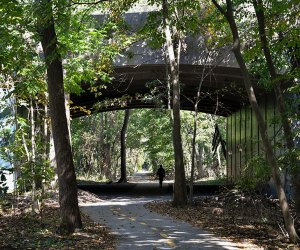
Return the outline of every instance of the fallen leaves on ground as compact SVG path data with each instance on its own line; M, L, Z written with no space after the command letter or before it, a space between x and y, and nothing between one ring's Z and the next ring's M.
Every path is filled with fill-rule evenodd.
M0 249L115 249L115 239L114 237L107 228L92 221L85 215L81 213L84 228L75 232L71 235L59 235L56 233L60 221L59 208L57 201L57 194L51 194L53 196L46 200L40 213L38 214L32 213L30 207L30 201L28 196L20 196L17 198L10 195L0 198ZM87 192L81 191L79 193L79 199L82 201L91 200L95 201L97 198Z
M78 199L79 205L89 203L94 203L103 201L103 200L99 198L100 197L92 193L82 190L79 189L78 192Z
M192 205L180 208L173 207L171 201L156 201L146 204L146 208L155 212L188 222L194 226L210 231L219 236L236 242L240 242L240 246L245 249L294 249L292 250L300 249L300 246L289 243L284 228L280 208L277 200L269 199L264 196L256 195L249 195L243 194L235 190L231 190L216 196L195 199ZM299 220L295 222L299 225Z

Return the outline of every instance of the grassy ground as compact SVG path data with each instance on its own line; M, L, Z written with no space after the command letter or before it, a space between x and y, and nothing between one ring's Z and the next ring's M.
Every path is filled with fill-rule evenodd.
M45 204L39 214L32 213L29 205L31 200L26 195L16 198L11 195L2 196L0 199L0 249L115 249L115 239L107 228L92 221L82 213L82 217L84 228L81 230L76 231L73 235L61 235L57 234L57 230L59 223L59 209L57 201L57 195L52 193L50 198L45 200ZM80 201L91 201L98 199L86 192L80 191L79 194Z

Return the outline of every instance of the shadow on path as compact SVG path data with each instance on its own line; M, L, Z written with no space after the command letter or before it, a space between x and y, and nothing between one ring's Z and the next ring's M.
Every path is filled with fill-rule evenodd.
M117 237L118 242L117 249L128 249L132 250L137 249L220 249L238 249L234 243L224 241L217 238L211 234L193 227L189 224L166 217L150 211L144 208L144 204L153 200L171 199L171 197L166 195L152 197L134 196L111 197L98 203L85 204L81 206L82 211L90 216L92 220L108 226Z

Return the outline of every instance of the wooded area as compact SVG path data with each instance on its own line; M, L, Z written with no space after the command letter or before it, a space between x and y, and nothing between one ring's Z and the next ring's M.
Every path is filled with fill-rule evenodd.
M225 180L243 190L257 192L272 179L275 187L286 231L291 242L297 244L299 240L295 218L300 218L300 127L299 123L300 77L300 3L296 0L279 1L187 0L115 0L83 1L61 0L15 1L1 0L0 15L0 82L1 86L0 195L4 198L8 190L7 175L11 172L15 181L13 195L17 196L30 192L32 213L41 213L48 190L58 185L59 194L60 220L58 234L73 233L83 227L78 202L76 179L124 183L128 181L128 176L144 168L155 173L161 163L166 170L168 178L174 180L172 205L178 209L193 204L193 182L210 177ZM148 81L145 75L143 84L149 89L149 94L141 95L137 90L136 95L144 106L130 110L128 104L134 102L132 96L126 95L126 88L122 97L117 99L111 97L90 107L73 107L69 96L91 93L97 99L108 87L113 89L116 83L115 66L122 60L127 61L120 66L136 68L146 63L152 52L164 62L165 78ZM228 103L222 103L209 91L217 88L218 81L208 89L203 87L205 81L210 81L215 76L211 72L222 63L226 66L238 69L245 94L244 101L238 112L228 109L227 113L218 113L218 106L225 110ZM202 45L201 58L193 58L195 65L202 65L202 72L197 72L198 87L192 91L193 98L184 96L181 67L192 47L190 40ZM132 27L124 20L125 13L147 12L145 23L140 27ZM201 113L199 105L205 98L211 100L216 107L215 114ZM260 90L275 98L273 115L268 115L266 100L262 100ZM226 79L222 83L225 87L216 95L231 97L227 93L236 82ZM191 103L193 111L181 111L181 99ZM148 55L140 55L143 46L151 49ZM218 63L214 61L217 56L223 55L220 51L226 52ZM71 118L73 110L80 110L80 114ZM290 204L295 204L296 215L291 212ZM252 133L256 133L257 141L253 142ZM258 144L257 156L253 147ZM145 108L149 102L154 108ZM287 194L287 185L292 187ZM137 61L140 56L144 62ZM249 121L251 129L247 131ZM252 141L245 139L249 135Z

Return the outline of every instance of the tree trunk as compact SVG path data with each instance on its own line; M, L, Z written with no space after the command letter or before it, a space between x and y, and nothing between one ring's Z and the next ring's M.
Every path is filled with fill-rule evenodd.
M112 176L111 167L111 143L105 143L104 146L104 160L103 158L104 164L104 168L105 178L111 180Z
M43 122L44 121L43 116L42 109L40 105L36 102L35 103L35 111L34 120L35 126L34 124L35 129L35 133L34 140L36 141L38 140L44 142L43 135L42 137L43 125L44 125ZM36 176L35 181L35 185L37 190L41 190L42 188L43 178L42 174L44 165L43 158L43 149L42 149L37 145L35 145L36 157L35 155L36 161L37 161L41 163L42 165L37 166L36 171L37 169L39 173ZM39 202L43 199L41 198ZM40 203L38 203L39 205L40 208Z
M30 110L29 115L30 119L31 135L31 146L30 161L32 177L32 211L34 212L39 211L39 208L38 201L36 193L37 189L37 181L36 177L38 176L36 173L36 136L35 121L35 117L33 103L32 97L30 97Z
M104 117L105 113L100 113L100 126L98 127L103 128L99 130L99 134L98 147L99 152L102 152L98 154L97 153L98 159L98 163L99 161L98 168L98 175L99 173L102 179L103 176L104 168L103 164L104 166L104 131L106 128L104 126Z
M118 138L117 136L112 134L111 137L112 142L111 145L111 153L110 168L112 181L116 179L116 175L117 167L116 169L117 164L117 160L115 160L116 156L115 152L115 148L117 143ZM116 118L115 113L111 112L110 117L110 125L113 130L115 130L116 126Z
M128 109L124 111L126 112L125 113L123 125L121 131L121 176L118 182L119 183L123 182L127 182L126 167L126 135L128 124L130 114L130 110Z
M112 120L112 118L111 111L110 113L106 113L105 118L105 127L108 132L105 137L104 150L103 149L104 154L103 161L104 159L105 171L105 178L111 180L112 178L111 160L112 156L112 135L111 130L113 130L114 126L114 124Z
M197 110L197 106L194 115L194 126L193 130L192 147L192 151L191 160L192 158L191 172L189 186L189 203L191 206L193 199L193 184L194 180L195 164L196 146L196 142L197 124L197 117L198 113Z
M195 164L195 159L197 154L196 151L196 142L197 126L198 110L198 106L200 99L201 89L204 78L204 73L205 67L203 67L203 69L200 82L198 87L195 104L194 105L194 128L193 132L192 149L192 164L191 171L190 190L189 203L192 204L193 194L193 184L194 180ZM208 53L205 61L206 64L208 57Z
M265 122L257 102L256 96L251 82L249 73L246 66L244 59L241 53L240 44L240 40L238 31L234 17L232 4L231 0L226 0L227 6L227 12L215 1L217 0L212 0L215 5L218 9L226 18L230 26L233 38L233 52L239 65L241 72L243 76L245 87L248 95L249 101L254 112L259 128L260 133L266 153L267 161L271 167L272 175L276 187L277 193L285 224L286 229L292 242L296 243L299 239L294 226L293 220L291 216L285 193L281 182L278 167L273 151L268 135Z
M206 175L204 175L203 158L204 148L199 145L196 148L196 152L195 150L196 156L196 163L198 174L198 178L202 178Z
M70 94L66 94L66 92L64 97L65 99L66 118L67 118L68 129L70 141L72 141L71 132L71 120L70 105L69 106L70 100Z
M216 174L217 178L219 178L221 173L222 163L220 150L221 148L221 143L220 143L217 148L217 152L216 150L217 155L217 159L218 165L217 164Z
M42 138L43 144L43 151L42 158L44 171L48 171L46 169L50 167L50 163L48 166L48 162L50 161L49 156L49 149L50 139L48 125L48 110L47 99L47 95L48 94L44 93L45 97L44 109L44 113L42 119L43 126L42 124L43 130L43 140ZM45 183L46 181L43 177L41 185L42 191L42 197L45 197L46 186ZM44 201L43 199L42 202L41 206L43 207Z
M166 43L168 54L168 62L170 66L170 79L173 93L172 97L173 111L173 143L175 159L175 173L174 190L173 205L177 207L186 205L187 201L187 194L185 178L185 174L183 158L183 154L181 134L180 108L180 97L179 74L179 62L178 60L180 56L178 52L177 57L176 61L175 51L173 43L172 38L168 16L168 0L163 0L163 14L165 35Z
M74 232L75 228L81 228L82 224L78 204L77 186L72 153L71 148L65 105L65 100L63 78L63 70L61 58L57 48L57 39L55 31L52 9L52 5L51 0L41 0L37 2L38 12L36 14L38 18L39 32L46 62L48 82L49 104L52 130L55 150L59 188L59 200L61 215L61 223L60 228L62 232L66 230L70 233Z
M265 25L265 21L264 8L263 4L261 0L253 0L253 5L255 10L258 23L261 45L267 63L268 71L269 71L271 80L274 85L274 90L278 107L278 110L280 115L287 147L291 155L291 165L290 170L292 170L292 179L293 185L295 189L295 193L294 197L296 206L296 211L299 218L300 216L300 170L297 164L297 160L292 152L295 148L291 127L288 119L284 99L280 85L281 82L276 78L278 78L270 50L269 45L266 34Z

